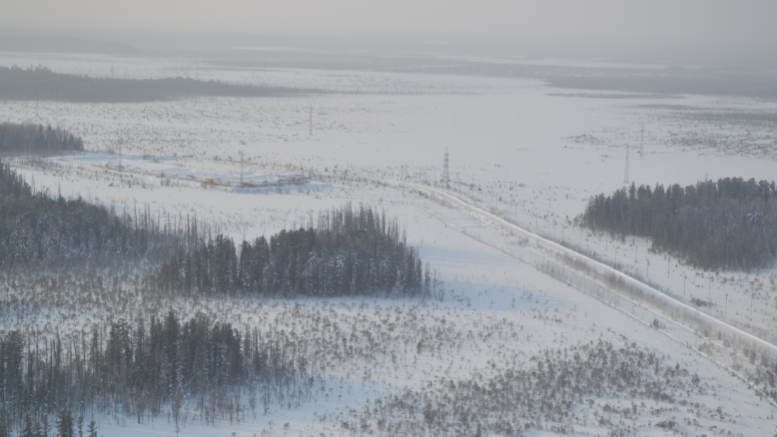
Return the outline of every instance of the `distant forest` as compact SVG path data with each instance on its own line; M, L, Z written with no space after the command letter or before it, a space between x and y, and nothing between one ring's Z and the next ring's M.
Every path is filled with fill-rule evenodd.
M318 93L320 90L307 90L278 87L228 84L216 81L202 81L183 77L154 79L143 79L103 78L56 73L45 67L37 67L24 69L17 66L0 67L0 100L46 100L76 102L109 103L143 102L175 99L185 97L210 96L239 97L266 97Z
M623 237L628 235L651 238L654 250L663 251L679 256L692 265L708 270L727 269L748 271L754 269L772 267L777 258L777 188L774 182L747 180L740 178L727 178L716 181L704 181L684 188L676 184L665 188L659 184L653 189L644 185L637 187L633 184L627 189L619 189L609 196L602 194L593 197L589 202L584 214L578 218L582 225L594 230L610 232Z
M773 74L755 74L729 71L712 73L709 71L699 74L692 69L686 70L669 70L653 75L632 74L626 75L611 74L607 75L546 75L542 78L548 81L549 85L556 88L645 93L654 96L688 94L743 96L772 99L777 98L777 88L774 84L777 80Z
M265 412L270 403L284 398L286 406L296 404L309 396L312 382L304 358L297 356L297 349L275 340L264 338L257 329L241 333L228 323L213 323L200 313L184 323L172 309L162 319L155 317L132 325L123 320L112 322L106 334L97 328L67 342L58 338L45 339L20 331L8 331L0 340L0 430L36 428L42 431L49 415L84 417L121 411L141 423L163 414L170 414L178 426L184 405L206 423L225 418L238 422L246 420L246 414L253 414L240 400L242 393L248 393L250 409L260 405Z
M25 153L38 152L49 153L67 151L84 151L83 140L60 128L53 128L49 125L45 126L38 124L30 124L0 123L0 153L17 152L27 152Z
M199 249L189 253L181 251L158 269L153 282L162 289L191 293L210 293L242 292L281 297L312 296L344 296L367 295L417 297L428 297L432 294L431 273L424 268L416 250L407 245L396 221L390 221L370 208L361 208L355 212L349 205L320 216L317 227L302 228L292 231L282 231L267 240L262 236L253 242L243 242L238 251L232 240L222 236L201 245Z
M185 240L184 235L196 233L196 220L185 230L172 230L163 224L147 210L134 214L126 213L121 215L105 207L92 204L82 199L50 198L46 192L35 192L8 164L0 162L0 267L69 267L80 265L101 267L130 260L166 259L170 254L175 252Z

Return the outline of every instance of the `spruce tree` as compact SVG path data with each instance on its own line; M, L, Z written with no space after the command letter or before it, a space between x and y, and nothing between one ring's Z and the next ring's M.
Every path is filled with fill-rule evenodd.
M10 435L10 424L5 413L4 412L0 412L0 437L9 437Z
M20 435L20 437L37 437L38 431L33 425L30 415L26 412L24 419L24 426Z
M87 431L88 433L88 437L98 437L97 429L96 428L96 424L94 421L90 421L88 425Z
M50 429L50 425L48 421L48 417L45 413L42 418L42 420L40 430L37 434L42 437L48 437Z
M62 409L57 416L55 423L56 427L58 431L57 437L74 437L73 421L71 411Z

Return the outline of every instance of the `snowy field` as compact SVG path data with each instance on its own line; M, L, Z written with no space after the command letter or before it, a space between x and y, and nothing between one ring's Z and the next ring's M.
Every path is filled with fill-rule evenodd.
M64 128L84 138L87 152L62 156L9 158L30 183L65 196L79 196L127 210L147 207L169 220L196 219L240 241L307 224L321 211L349 202L382 208L406 227L408 242L420 248L422 258L438 271L446 293L443 302L359 299L291 300L182 299L129 289L106 298L87 286L63 285L57 300L44 293L44 280L19 286L2 277L4 293L25 303L22 310L4 316L1 328L78 334L122 317L133 320L174 307L189 315L201 311L241 328L257 326L285 342L304 343L318 379L314 396L297 406L275 405L268 411L246 411L241 419L205 426L193 410L178 435L438 435L443 424L451 435L475 435L478 421L492 426L483 435L517 434L528 435L774 435L776 407L744 380L755 367L743 351L731 351L641 307L615 308L550 277L520 259L523 241L457 207L386 182L399 180L435 186L537 234L578 247L660 288L682 303L701 298L714 304L700 310L772 343L777 343L777 272L700 272L649 249L649 241L629 238L620 242L573 226L591 196L623 187L625 177L638 184L692 184L700 180L737 177L773 180L776 173L775 102L732 97L639 95L551 89L538 80L484 78L359 71L228 68L203 61L52 55L0 54L0 65L44 65L58 72L134 78L180 76L323 90L329 93L281 98L202 98L138 104L76 104L56 102L2 102L1 121L44 123ZM557 369L574 368L573 355L608 349L609 343L625 361L641 354L656 358L621 388L591 381L585 396L545 407L541 401L557 399L565 388L544 386ZM131 418L100 416L101 435L176 434L167 416L137 425ZM258 185L305 175L304 181L254 191L235 187L242 180ZM511 407L487 403L518 391L534 406ZM505 373L527 371L530 387L508 388ZM445 149L450 157L450 186L440 184ZM644 149L639 137L644 122Z

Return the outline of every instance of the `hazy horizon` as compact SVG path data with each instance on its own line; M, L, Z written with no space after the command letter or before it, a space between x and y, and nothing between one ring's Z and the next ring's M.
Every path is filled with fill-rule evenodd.
M522 2L495 0L479 2L428 0L369 3L347 0L279 2L275 1L257 3L234 0L224 2L206 1L153 3L147 0L125 3L80 0L64 3L47 0L12 2L0 17L0 32L33 35L71 36L121 43L153 49L159 45L180 47L187 44L228 46L241 44L296 41L301 46L380 47L430 47L435 50L458 45L456 49L471 52L496 49L525 55L635 58L661 62L698 61L693 58L717 59L719 63L775 64L769 47L777 37L777 29L770 21L777 11L777 4L757 1L737 2L692 0L680 3L665 1L630 3L606 0L579 2L564 1Z

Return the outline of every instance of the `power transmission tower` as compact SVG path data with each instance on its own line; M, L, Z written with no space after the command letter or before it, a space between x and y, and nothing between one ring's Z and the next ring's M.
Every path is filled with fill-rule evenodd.
M244 157L243 151L240 151L240 186L243 187L244 185L244 164L243 155Z
M442 177L442 182L445 183L446 187L449 185L449 154L447 146L445 151L444 158L444 167Z
M629 144L627 144L626 151L625 169L624 178L624 185L628 185L629 181L629 151L630 149Z
M407 180L409 177L408 170L408 166L406 165L401 165L400 168L400 180Z
M644 123L643 121L641 128L640 150L639 155L640 153L640 158L642 158L644 154Z

